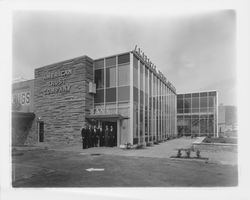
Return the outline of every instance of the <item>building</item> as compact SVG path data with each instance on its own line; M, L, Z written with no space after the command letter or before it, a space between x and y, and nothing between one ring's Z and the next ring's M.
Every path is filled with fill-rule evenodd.
M208 91L206 92L201 92L181 94L177 94L177 123L178 135L183 136L181 135L191 136L189 135L196 136L211 136L218 137L217 129L218 130L217 124L218 110L217 112L218 107L217 102L218 95L216 91Z
M30 100L25 111L23 108L15 109L20 103L13 103L13 113L13 117L21 114L20 119L26 115L32 116L29 120L29 126L24 127L22 133L22 139L18 143L27 144L40 142L59 143L78 143L81 141L80 130L84 123L105 127L106 125L113 126L116 133L117 146L128 143L135 144L144 144L158 142L176 135L176 89L155 66L140 49L136 48L132 51L95 60L87 56L84 56L53 64L35 69L35 79L29 82L23 82L22 85L29 85L26 90L25 98ZM19 102L23 98L23 89L13 87L13 95L19 94L22 98L13 98L13 102ZM17 124L13 123L13 136L21 135L16 132Z
M218 126L219 130L218 131L220 135L224 135L222 134L229 136L237 136L237 107L235 106L226 105L220 104L218 107L218 112L219 116L218 121Z

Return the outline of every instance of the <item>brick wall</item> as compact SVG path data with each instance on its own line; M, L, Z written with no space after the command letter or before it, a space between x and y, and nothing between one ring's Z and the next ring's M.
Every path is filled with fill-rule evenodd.
M93 95L88 93L88 83L93 80L93 63L92 59L86 56L84 56L73 59L35 69L34 98L34 107L36 118L40 118L40 120L44 121L44 141L51 143L73 143L81 141L80 133L80 129L85 119L86 114L89 114L89 110L93 107ZM38 133L32 133L34 139Z

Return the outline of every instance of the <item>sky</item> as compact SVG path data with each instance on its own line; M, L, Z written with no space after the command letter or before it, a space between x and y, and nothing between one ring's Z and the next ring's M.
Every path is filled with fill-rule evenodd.
M94 59L129 51L134 49L137 44L142 50L175 87L178 93L182 93L212 90L217 90L219 94L218 100L225 105L236 105L236 71L236 12L233 10L221 10L192 13L188 13L162 16L148 15L130 15L126 14L120 15L101 13L62 11L38 11L21 10L13 12L12 37L12 61L13 65L12 78L17 79L21 78L28 79L34 79L34 69L40 67L50 64L79 56L86 55Z

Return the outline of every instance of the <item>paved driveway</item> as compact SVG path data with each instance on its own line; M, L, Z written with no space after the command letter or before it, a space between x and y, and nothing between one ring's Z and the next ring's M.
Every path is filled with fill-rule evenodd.
M170 156L176 155L176 148L183 148L190 147L192 144L196 139L185 138L183 137L181 138L175 139L160 143L160 144L149 147L146 147L142 149L130 150L124 150L117 147L98 147L94 148L84 149L81 148L81 144L77 145L64 147L62 146L58 146L54 148L51 147L49 148L55 150L60 151L69 151L80 152L83 154L104 154L109 155L130 156L146 157L165 158L170 158Z

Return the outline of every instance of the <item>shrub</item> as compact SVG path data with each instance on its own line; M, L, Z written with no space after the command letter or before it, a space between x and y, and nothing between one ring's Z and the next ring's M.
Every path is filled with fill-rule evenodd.
M196 153L197 158L200 158L200 150L197 150Z
M181 155L181 150L179 148L177 155L178 158L180 158L182 154Z
M191 152L189 148L187 151L186 149L186 157L189 158L190 158L190 157Z

